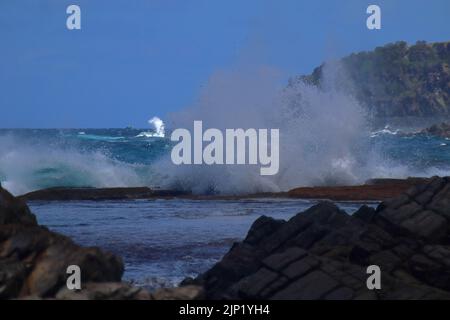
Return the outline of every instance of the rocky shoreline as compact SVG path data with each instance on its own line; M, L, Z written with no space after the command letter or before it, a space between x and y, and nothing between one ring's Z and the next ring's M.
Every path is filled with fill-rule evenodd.
M450 177L443 178L435 177L427 180L408 180L415 185L400 195L383 202L375 209L363 205L352 217L329 201L323 201L287 221L264 217L256 219L243 242L235 243L223 259L205 273L194 279L185 279L179 288L163 289L151 293L121 281L124 266L121 258L98 248L88 248L80 247L67 237L53 232L39 225L23 200L14 197L5 190L0 188L0 299L36 299L279 299L450 299ZM67 265L79 265L83 271L82 276L83 290L70 292L65 286ZM382 286L380 290L369 290L366 285L368 265L380 266ZM371 181L372 187L378 184L397 186L399 181Z

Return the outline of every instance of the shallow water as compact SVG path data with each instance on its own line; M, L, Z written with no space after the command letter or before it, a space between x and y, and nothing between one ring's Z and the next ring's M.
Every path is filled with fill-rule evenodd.
M69 236L80 244L88 246L97 246L115 253L123 257L125 264L124 280L130 281L150 289L158 287L175 285L188 276L195 276L213 266L230 248L233 242L241 240L245 237L252 223L263 214L278 219L288 219L313 205L316 201L292 199L216 200L187 200L173 199L169 200L108 201L102 202L81 201L63 202L30 202L30 208L37 216L39 223L47 226L52 230ZM348 213L352 213L360 207L362 203L338 203L338 205Z

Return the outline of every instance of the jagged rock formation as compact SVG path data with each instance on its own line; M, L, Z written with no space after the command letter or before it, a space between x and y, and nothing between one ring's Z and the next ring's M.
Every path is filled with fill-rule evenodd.
M152 294L143 289L121 282L124 266L121 258L98 248L87 248L76 245L70 238L50 231L45 227L38 225L35 217L23 201L14 197L0 186L0 299L42 299L170 299L193 299L202 296L202 289L198 287L177 288L160 290ZM81 270L81 276L82 290L74 291L67 289L66 280L68 276L66 272L69 265L78 265Z
M337 86L355 96L358 101L368 109L373 116L381 118L413 116L417 117L450 116L450 42L434 43L428 44L424 41L420 41L410 47L406 42L398 42L377 48L373 51L352 54L340 60L341 68L337 68L336 75ZM297 82L302 81L320 86L322 85L325 64L314 70L311 75L293 78L290 82L290 86L294 86Z
M68 265L79 265L82 271L82 283L97 282L120 282L124 268L121 258L96 248L84 248L77 245L69 238L52 232L46 228L38 225L35 216L31 214L25 203L15 198L4 189L0 189L0 298L13 298L34 297L47 298L56 296L60 290L66 286L67 270Z
M364 206L351 217L330 202L323 202L297 215L288 221L281 221L266 217L262 217L255 221L244 241L235 244L220 262L193 282L203 284L208 299L436 299L450 299L450 178L433 178L429 183L414 187L401 196L382 203L375 209ZM368 290L366 283L368 276L366 272L369 265L377 265L381 268L382 290Z

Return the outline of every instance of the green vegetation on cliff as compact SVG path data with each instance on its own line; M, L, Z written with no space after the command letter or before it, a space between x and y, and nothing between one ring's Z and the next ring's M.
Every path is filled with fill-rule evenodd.
M450 42L436 43L430 44L420 41L410 47L406 42L399 42L376 48L374 51L352 54L340 60L343 74L335 78L339 86L353 94L360 103L368 108L371 114L377 117L412 116L450 116ZM322 85L324 64L314 70L311 75L298 77L291 80L291 86L300 80L317 85Z

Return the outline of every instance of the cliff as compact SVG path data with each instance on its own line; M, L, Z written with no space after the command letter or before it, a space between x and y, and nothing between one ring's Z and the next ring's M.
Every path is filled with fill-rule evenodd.
M381 47L377 47L374 51L356 53L339 60L341 68L336 69L339 74L334 75L337 86L355 96L358 101L369 110L370 114L377 118L396 117L423 117L450 116L450 42L430 43L420 41L410 47L406 42L398 42ZM314 70L311 75L296 77L290 80L290 87L301 81L320 86L323 85L323 76L326 63Z

